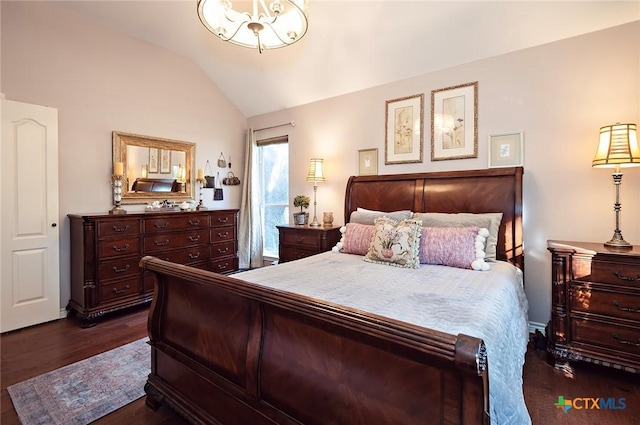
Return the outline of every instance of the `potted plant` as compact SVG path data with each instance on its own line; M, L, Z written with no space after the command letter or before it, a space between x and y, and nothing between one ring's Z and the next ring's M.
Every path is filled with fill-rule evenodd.
M293 213L294 219L294 223L297 225L304 225L308 223L309 213L302 211L310 206L310 197L303 195L298 195L294 198L293 203L294 207L300 207L300 212Z

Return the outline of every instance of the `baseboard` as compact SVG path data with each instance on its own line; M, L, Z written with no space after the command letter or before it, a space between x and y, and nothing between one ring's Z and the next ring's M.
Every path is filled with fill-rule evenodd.
M67 311L66 309L62 309L60 310L60 314L59 318L66 318L67 316Z
M536 330L540 331L543 335L546 335L546 324L542 323L534 322L529 321L529 333L533 334Z

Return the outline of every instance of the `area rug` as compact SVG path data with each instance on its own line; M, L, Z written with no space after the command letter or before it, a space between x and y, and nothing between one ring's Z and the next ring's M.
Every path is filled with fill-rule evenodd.
M85 425L143 396L145 383L150 372L150 350L147 337L142 339L16 384L7 388L22 425Z

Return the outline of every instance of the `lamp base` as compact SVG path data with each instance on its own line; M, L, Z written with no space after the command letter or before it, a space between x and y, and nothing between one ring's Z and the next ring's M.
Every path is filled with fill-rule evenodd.
M633 246L625 240L624 239L621 234L621 230L615 230L612 239L604 243L604 245L608 247L619 248L627 248Z
M109 211L109 214L127 214L127 212L124 208L120 206L117 206L115 207Z

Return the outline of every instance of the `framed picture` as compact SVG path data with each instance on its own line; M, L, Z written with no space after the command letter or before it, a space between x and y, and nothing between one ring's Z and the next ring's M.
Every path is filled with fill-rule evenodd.
M371 149L358 150L358 175L362 176L367 175L378 175L378 148L373 148Z
M520 166L523 165L524 132L513 132L492 134L488 135L489 151L488 165L490 168Z
M477 158L477 148L478 144L477 135L477 125L478 81L431 91L431 161L468 158Z
M385 132L386 136L385 149L385 164L419 163L423 161L423 122L424 94L420 94L386 101L386 113Z
M158 154L159 152L158 148L149 147L149 154L148 173L158 173L159 169L158 164L159 166L159 158Z
M161 149L160 152L160 173L163 174L170 174L171 172L171 151L167 149Z

